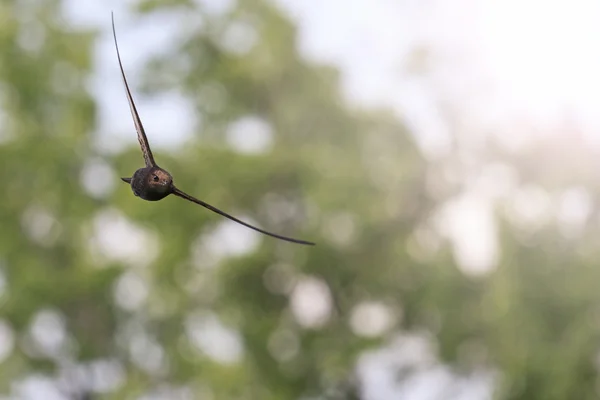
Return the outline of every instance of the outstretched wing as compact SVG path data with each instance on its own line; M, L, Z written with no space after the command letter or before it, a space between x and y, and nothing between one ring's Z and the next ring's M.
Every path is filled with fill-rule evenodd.
M173 194L180 197L200 205L212 211L225 217L249 228L269 236L282 240L295 243L306 245L315 245L315 243L297 239L287 237L275 234L261 229L244 222L214 207L207 203L193 197L187 194L176 188L174 188Z
M138 140L140 144L143 155L145 161L146 167L154 167L156 166L143 126L139 116L126 79L121 60L116 36L114 20L114 16L111 12L113 34L119 65L123 80L127 97L137 133Z

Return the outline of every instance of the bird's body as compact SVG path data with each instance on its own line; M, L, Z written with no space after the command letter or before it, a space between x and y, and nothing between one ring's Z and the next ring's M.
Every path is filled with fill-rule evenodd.
M169 173L160 167L156 166L157 167L146 167L136 170L131 178L122 178L123 181L129 183L134 194L144 200L151 201L157 201L162 199L174 192L173 187L173 178Z
M205 202L187 194L176 187L173 182L171 174L157 165L155 161L146 136L141 120L139 116L128 85L122 65L117 42L113 15L112 25L115 45L120 69L130 109L145 162L145 167L136 170L131 178L121 178L124 182L129 183L134 194L144 200L151 201L158 201L172 194L202 206L214 212L249 228L267 235L283 240L295 243L309 245L314 245L314 243L302 240L290 238L272 233L253 226L234 217Z

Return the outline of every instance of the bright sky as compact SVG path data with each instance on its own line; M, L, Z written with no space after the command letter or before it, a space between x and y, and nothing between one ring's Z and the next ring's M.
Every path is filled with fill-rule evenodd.
M411 124L425 152L443 151L448 129L440 119L435 99L450 100L474 121L473 129L479 129L528 119L541 127L551 127L567 115L583 125L586 134L594 138L600 126L596 113L600 106L600 3L593 0L461 0L451 2L440 0L330 0L326 2L315 0L273 0L282 6L300 27L299 49L311 60L336 64L342 71L344 91L351 100L364 104L391 107ZM106 33L98 46L98 73L93 83L102 105L102 134L129 132L128 111L122 95L121 81L113 78L117 68L110 33L110 9L115 11L118 35L126 71L133 87L139 82L136 72L149 57L172 40L177 15L135 19L130 19L125 2L110 0L102 3L89 0L68 0L67 14L76 25L95 25ZM188 137L193 122L188 105L173 92L151 99L137 95L141 113L158 146L168 146ZM420 47L433 49L433 67L426 81L407 73L407 56ZM234 1L197 0L211 5L215 13L228 8Z
M499 135L508 145L517 148L535 133L519 128L522 123L537 127L537 135L554 134L566 117L577 124L591 143L600 144L600 7L598 0L355 0L273 0L280 4L299 25L299 49L308 59L334 64L342 71L343 91L351 101L368 106L390 107L407 122L425 155L434 158L449 150L450 128L442 117L439 101L453 104L473 138L485 134ZM97 73L92 84L101 104L101 136L104 143L128 145L136 141L117 66L110 30L110 9L114 10L123 63L143 120L155 146L179 145L189 134L194 121L189 106L173 92L151 99L143 98L136 90L138 82L136 72L149 56L169 44L176 21L172 15L131 20L122 1L68 0L67 15L75 25L93 25L103 29L104 35L97 49ZM450 203L441 214L441 230L455 242L457 260L464 265L466 273L480 273L493 266L496 257L495 226L489 205L490 194L480 187ZM422 48L431 51L431 65L424 76L410 73L408 67L411 54ZM393 377L379 374L373 383L380 389L370 392L371 399L384 399L388 393L395 393ZM198 0L212 5L215 13L230 6L234 1ZM406 394L407 398L429 399L437 394L420 391L419 397ZM575 192L575 205L586 199L584 191ZM459 237L480 238L467 244L456 241Z
M317 5L317 1L279 0L301 24L300 49L311 58L336 63L344 73L344 89L353 99L366 104L391 106L413 126L416 136L426 152L443 151L448 129L440 119L435 104L436 98L450 101L470 119L473 130L485 130L498 126L506 136L506 125L527 121L543 129L559 124L568 116L583 127L584 133L596 143L600 124L597 114L600 106L600 4L597 0L462 0L451 2L440 0L417 1L369 0L333 0ZM432 49L434 65L426 82L402 72L406 67L406 56L420 46Z

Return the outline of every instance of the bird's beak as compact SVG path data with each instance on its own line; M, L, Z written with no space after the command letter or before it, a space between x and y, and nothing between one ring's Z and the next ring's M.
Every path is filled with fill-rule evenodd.
M121 178L121 180L129 184L131 183L132 178Z

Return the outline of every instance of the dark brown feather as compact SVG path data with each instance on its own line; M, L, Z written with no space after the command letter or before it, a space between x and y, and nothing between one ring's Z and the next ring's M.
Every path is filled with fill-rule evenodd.
M269 236L282 240L299 244L308 245L315 245L315 243L283 236L266 231L251 225L240 220L216 208L205 202L187 194L184 192L173 186L173 194L177 196L200 205L235 222L236 222L249 228Z
M126 93L137 134L138 139L143 155L145 161L146 167L154 167L156 166L141 120L139 116L131 93L127 82L121 60L117 41L114 20L114 16L111 12L113 35L120 69L125 88Z

